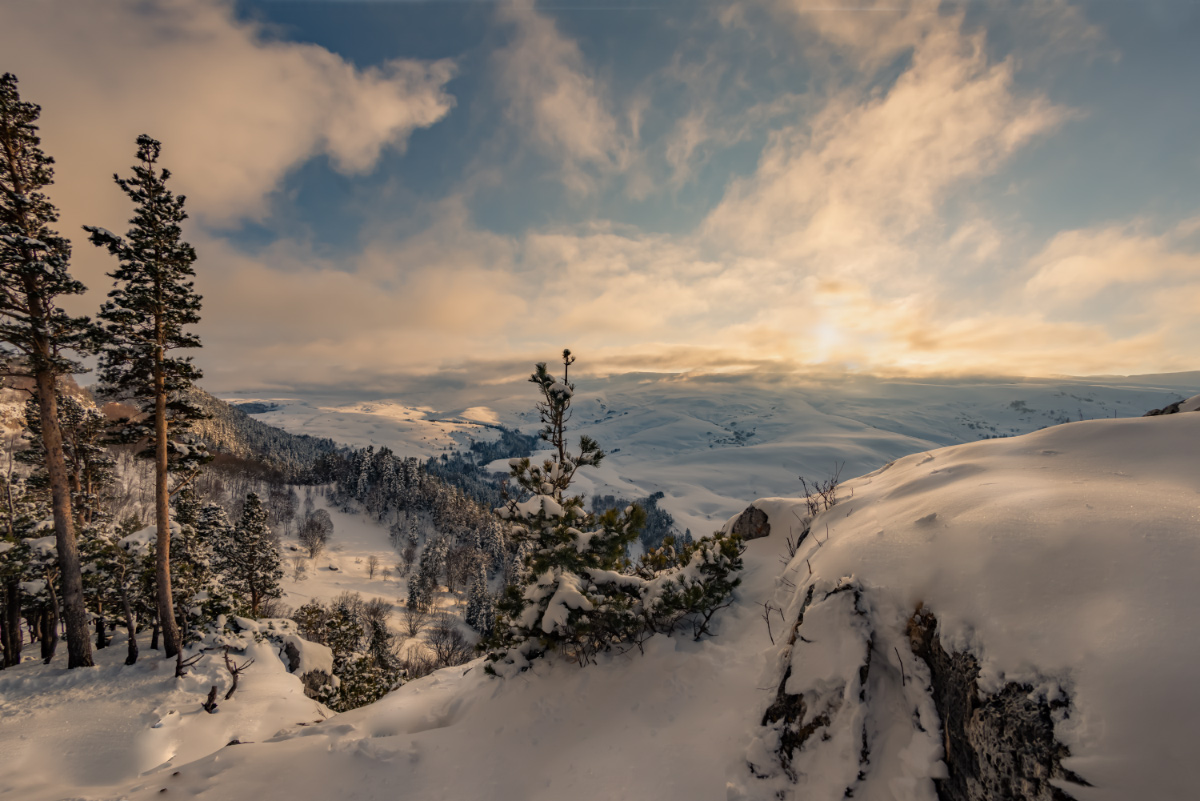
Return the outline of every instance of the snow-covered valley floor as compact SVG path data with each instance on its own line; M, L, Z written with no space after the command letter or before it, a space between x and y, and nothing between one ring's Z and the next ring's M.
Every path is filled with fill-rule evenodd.
M942 734L929 697L929 671L915 654L905 627L918 606L936 615L942 645L977 658L982 696L1013 683L1028 685L1030 698L1058 701L1053 735L1071 751L1063 764L1093 786L1054 781L1075 799L1187 799L1200 784L1200 764L1192 756L1200 710L1200 627L1194 578L1200 571L1200 413L1071 423L1024 436L919 452L843 485L842 501L816 519L812 533L789 560L786 539L800 530L804 504L795 498L758 501L771 523L771 536L748 542L738 601L717 618L716 637L701 642L657 637L640 653L610 655L587 669L550 659L511 679L488 678L477 663L447 669L404 686L375 704L310 725L321 716L283 669L250 670L235 698L210 717L198 711L207 678L172 684L166 665L67 672L31 664L0 674L0 798L123 798L284 799L713 799L786 797L835 801L853 786L855 799L936 799L933 778L946 775ZM829 716L794 760L795 784L770 761L779 749L778 731L762 723L790 666L783 688ZM216 748L242 717L255 719L256 730L236 734L242 744ZM344 558L354 565L349 533Z

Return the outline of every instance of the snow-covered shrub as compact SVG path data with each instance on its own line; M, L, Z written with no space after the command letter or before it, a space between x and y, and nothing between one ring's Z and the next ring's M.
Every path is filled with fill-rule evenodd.
M386 624L391 604L381 599L364 602L357 593L342 593L327 607L315 599L297 609L292 618L300 634L309 640L327 646L332 652L332 673L336 680L320 689L318 699L336 711L347 711L373 702L402 684L407 676L403 662L397 653L397 641Z
M637 575L625 555L627 545L638 537L646 516L637 504L598 513L585 511L583 498L566 494L577 468L599 464L604 455L594 440L582 436L577 454L566 451L565 431L574 385L549 375L543 362L529 380L538 386L543 398L537 405L544 427L542 435L555 451L539 466L527 458L510 460L511 478L522 491L520 496L511 496L497 514L511 525L511 536L525 555L517 574L522 580L509 586L501 602L486 669L494 675L510 675L527 668L530 660L554 651L579 664L588 664L603 652L634 647L656 632L672 633L684 620L690 621L696 638L707 632L713 613L727 605L737 581L732 575L741 567L741 542L731 537L705 538L655 565L643 564L643 575ZM575 360L564 351L564 369Z

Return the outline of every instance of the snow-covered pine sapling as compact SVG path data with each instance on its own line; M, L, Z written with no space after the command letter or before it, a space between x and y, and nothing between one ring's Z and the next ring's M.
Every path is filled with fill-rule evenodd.
M250 493L246 496L242 515L234 529L232 569L228 576L250 603L249 616L257 618L264 601L281 597L282 593L279 583L283 576L281 557L267 522L268 514L256 493Z
M119 266L110 275L117 283L98 315L104 326L104 344L100 373L102 382L138 404L141 415L124 422L124 440L146 444L142 454L154 459L156 471L155 518L157 535L156 576L158 614L168 657L174 656L182 644L175 620L171 581L169 500L210 457L203 445L187 437L191 422L207 416L187 393L202 375L189 358L173 355L173 351L200 347L199 336L184 329L199 322L200 297L193 289L195 250L182 239L181 223L186 219L183 196L172 193L166 185L171 173L157 167L162 144L145 134L137 138L137 160L131 179L113 178L136 207L126 238L97 227L85 226L92 242L118 258ZM172 486L168 476L172 473L183 474Z
M476 571L470 586L465 623L485 637L490 636L495 626L495 603L488 590L487 567L481 560L477 566Z
M577 453L568 452L566 433L574 387L568 380L568 370L574 359L569 350L563 350L564 378L551 377L544 362L538 364L530 379L542 394L537 406L543 427L541 436L554 450L540 466L525 458L510 460L510 477L522 492L509 498L496 513L511 525L511 537L526 553L523 582L510 586L499 606L502 617L497 622L488 671L507 674L526 668L529 659L554 651L581 665L592 661L598 653L628 644L643 628L632 609L632 600L615 585L603 588L590 581L591 570L609 573L626 568L625 548L638 537L645 515L636 505L598 515L585 511L582 497L567 494L577 469L599 464L604 455L595 441L583 435Z

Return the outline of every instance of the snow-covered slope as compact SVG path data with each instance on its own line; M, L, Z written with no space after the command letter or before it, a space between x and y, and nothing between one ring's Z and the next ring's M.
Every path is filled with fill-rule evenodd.
M862 474L904 455L988 437L1012 436L1071 420L1136 416L1200 392L1200 373L1135 378L923 381L848 377L821 381L771 382L742 377L688 377L641 374L578 379L571 429L573 438L583 433L594 437L609 455L599 471L580 477L580 491L640 497L662 490L666 496L659 504L696 535L708 534L752 497L797 494L800 474L811 480L827 477L841 463L843 478ZM402 455L433 455L476 439L494 439L496 423L530 432L539 428L533 406L535 392L528 382L519 381L391 401L354 402L313 399L257 400L255 418L295 433L305 433L362 447L385 446Z
M805 514L799 500L757 501L770 517L771 536L748 543L745 576L736 605L720 616L716 638L698 643L656 637L642 654L616 655L588 668L548 661L513 679L488 679L476 665L449 669L405 686L372 706L148 775L127 790L129 799L182 795L204 799L255 798L458 799L767 798L780 788L806 799L841 799L850 785L856 799L936 799L933 780L946 775L942 732L929 694L930 672L914 653L907 625L918 605L937 618L943 648L973 654L980 664L979 691L986 696L1013 682L1030 685L1029 697L1057 702L1052 734L1071 750L1063 765L1093 787L1057 782L1077 799L1189 798L1200 783L1200 765L1191 755L1200 698L1194 679L1200 659L1200 616L1196 615L1194 580L1200 569L1200 414L1072 423L1018 438L974 443L910 456L845 485L842 502L821 516L792 559L779 561ZM789 665L793 674L781 684L816 710L829 703L825 735L810 740L808 756L794 761L799 788L769 761L780 743L763 721Z
M780 648L776 658L793 669L787 692L804 695L828 686L830 661L859 670L864 655L836 651L867 632L873 661L864 721L872 745L896 735L896 721L870 701L902 693L901 662L925 684L928 674L909 646L908 621L919 607L939 620L938 633L945 651L970 653L979 661L979 692L990 696L1008 684L1027 685L1036 699L1070 702L1056 717L1054 734L1072 753L1062 764L1095 788L1059 783L1077 798L1188 798L1200 780L1200 768L1189 753L1200 717L1200 694L1194 682L1200 667L1200 633L1194 578L1200 567L1200 415L1072 423L1018 438L970 444L910 456L847 485L843 502L823 514L782 576L796 584L778 600L794 623L810 586L816 587L810 615L845 576L861 591L860 617L825 610L821 621L805 618L797 634L813 642ZM759 502L772 520L786 526L797 504L787 500ZM856 798L868 797L890 773L876 757ZM837 758L818 737L808 742L809 759ZM899 727L914 742L922 738L914 723L904 719ZM834 798L844 774L816 796Z
M96 668L67 671L62 654L48 667L34 660L0 671L0 798L45 801L72 798L119 798L111 785L124 784L144 772L167 776L174 768L220 749L232 740L261 741L286 725L311 724L332 713L304 695L300 679L288 672L270 643L252 643L239 661L256 660L231 701L221 701L217 714L206 714L199 706L213 685L223 697L231 681L219 655L208 654L181 679L174 678L175 663L146 650L146 632L142 632L142 659L133 666L125 666L126 640L120 633L109 647L95 652ZM225 798L243 797L231 792Z

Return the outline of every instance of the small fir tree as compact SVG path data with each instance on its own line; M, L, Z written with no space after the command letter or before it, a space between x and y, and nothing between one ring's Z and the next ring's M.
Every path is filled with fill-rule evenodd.
M170 472L183 472L189 476L176 482L175 490L188 481L209 457L202 445L187 438L190 423L206 416L187 394L201 374L190 358L172 355L173 351L200 347L200 339L185 328L199 322L200 297L193 289L195 250L182 239L181 223L186 219L183 196L173 194L167 187L170 171L157 168L162 144L144 134L137 138L137 160L131 179L113 178L137 208L125 239L99 227L85 226L93 243L108 250L120 264L110 275L118 284L98 313L106 336L101 362L101 380L139 405L141 417L125 421L124 439L147 443L144 453L155 461L156 583L158 614L168 658L177 655L181 637L175 621L170 560Z
M496 512L512 525L511 532L525 561L514 573L522 578L505 589L486 670L495 675L511 675L527 668L530 660L555 651L582 665L592 661L603 651L636 647L654 633L671 633L688 622L696 639L709 633L714 614L731 603L743 550L739 538L718 534L677 550L673 541L644 562L639 573L625 556L626 548L638 536L645 517L638 505L596 513L585 512L582 498L566 494L573 476L580 467L597 465L603 455L594 441L583 436L578 453L567 452L565 430L574 388L567 380L567 369L574 360L569 351L563 351L564 376L561 381L549 375L544 364L539 364L531 379L543 395L538 407L544 426L542 436L556 451L538 467L527 458L510 460L511 476L523 492Z
M470 588L465 621L468 625L485 637L490 636L495 626L495 606L492 596L488 591L487 570L485 565L480 562Z
M250 617L257 617L262 603L265 599L280 598L282 593L279 583L283 576L281 558L267 521L267 512L257 494L252 492L246 496L241 517L233 532L228 573L233 584L244 598L248 599Z
M497 649L489 657L508 671L524 669L529 659L556 650L575 662L586 663L616 642L627 641L636 622L629 616L629 603L618 594L608 595L591 580L590 571L615 572L625 567L625 547L637 538L644 516L637 505L596 515L586 511L582 497L567 495L572 480L578 468L599 465L604 455L595 441L583 435L577 453L567 451L566 429L575 386L568 381L568 370L574 359L569 350L563 350L564 378L551 376L545 363L539 363L530 379L542 395L537 407L544 426L540 436L552 446L555 452L539 466L526 458L510 460L510 477L523 492L497 511L501 518L512 523L512 538L519 543L528 543L527 578L521 585L511 585L499 606L504 619L497 627Z

